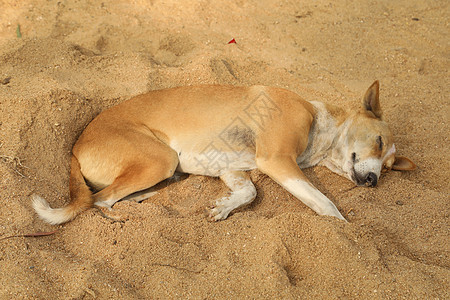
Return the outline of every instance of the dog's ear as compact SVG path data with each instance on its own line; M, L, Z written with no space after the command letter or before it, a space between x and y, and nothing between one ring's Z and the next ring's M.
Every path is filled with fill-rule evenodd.
M404 171L408 171L416 169L416 165L409 159L405 157L401 156L396 156L395 159L394 163L392 167L393 170Z
M363 108L367 111L373 113L377 118L381 118L382 114L382 113L379 101L379 81L377 80L369 87L364 96L363 101Z

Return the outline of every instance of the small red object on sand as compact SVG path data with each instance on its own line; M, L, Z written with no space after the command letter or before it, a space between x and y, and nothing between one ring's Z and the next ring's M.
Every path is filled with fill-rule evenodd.
M232 43L236 44L236 42L234 38L232 40L228 42L228 44L232 44Z

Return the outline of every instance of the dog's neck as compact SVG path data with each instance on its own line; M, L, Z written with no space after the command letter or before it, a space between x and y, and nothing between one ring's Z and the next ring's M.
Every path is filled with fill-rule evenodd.
M334 172L338 173L342 173L340 166L342 162L342 145L345 144L342 140L349 126L349 121L346 121L346 117L349 113L341 108L315 101L310 102L314 106L315 112L314 119L310 129L308 145L304 152L298 157L297 162L301 168L311 167L318 164L326 166Z

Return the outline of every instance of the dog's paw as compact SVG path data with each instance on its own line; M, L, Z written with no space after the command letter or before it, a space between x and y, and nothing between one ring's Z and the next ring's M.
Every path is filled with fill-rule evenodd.
M229 199L229 197L225 197L221 199L220 199L215 202L215 205L211 206L209 210L209 220L213 222L223 220L227 218L232 209L231 210L228 206L224 205Z

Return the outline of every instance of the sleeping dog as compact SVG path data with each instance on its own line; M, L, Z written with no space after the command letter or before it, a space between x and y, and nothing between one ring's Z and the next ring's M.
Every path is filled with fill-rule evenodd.
M235 209L251 202L256 196L256 190L246 171L258 168L318 214L345 219L334 204L308 181L301 169L317 165L322 165L360 185L373 187L377 185L381 172L388 170L414 170L415 164L407 158L397 156L392 134L382 116L379 100L379 82L375 81L364 95L361 109L354 111L318 102L309 102L293 92L280 88L260 86L242 87L215 85L192 86L153 91L130 99L101 113L89 124L73 147L70 176L70 203L62 208L52 209L46 201L37 195L33 195L33 206L41 218L51 224L59 224L69 221L82 211L95 205L109 208L123 198L140 201L152 195L151 187L177 172L220 177L231 190L230 195L216 200L209 212L209 217L212 221L223 220Z

